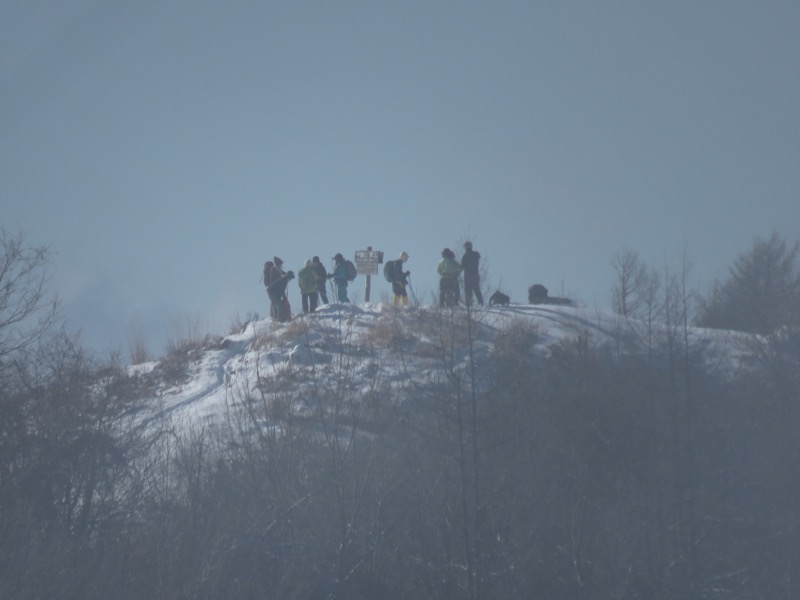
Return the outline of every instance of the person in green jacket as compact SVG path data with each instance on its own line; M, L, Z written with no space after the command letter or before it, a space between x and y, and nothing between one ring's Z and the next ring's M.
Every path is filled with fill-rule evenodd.
M301 291L303 314L314 313L318 304L318 276L312 264L312 260L306 260L303 267L298 272L297 277L297 281Z
M455 258L455 254L447 247L442 252L442 257L437 266L437 272L440 277L440 296L439 303L440 307L446 306L451 307L455 306L459 303L460 297L460 287L458 277L462 269L461 266Z

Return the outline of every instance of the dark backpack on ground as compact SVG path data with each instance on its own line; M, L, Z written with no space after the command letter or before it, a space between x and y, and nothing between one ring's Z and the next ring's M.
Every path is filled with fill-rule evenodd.
M347 277L348 281L354 281L357 275L357 270L353 262L349 260L345 260L345 264L347 271Z
M498 290L492 294L489 300L489 305L508 305L510 302L510 297Z
M392 283L394 282L394 266L395 260L390 260L385 263L383 269L384 278L385 278L387 282Z
M537 304L546 303L548 299L548 289L544 285L538 284L534 284L528 288L529 303L533 304Z

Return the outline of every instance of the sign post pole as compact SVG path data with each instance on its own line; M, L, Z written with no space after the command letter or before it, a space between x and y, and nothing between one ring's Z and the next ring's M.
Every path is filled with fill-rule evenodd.
M370 302L371 282L371 274L368 273L366 276L365 287L365 302ZM368 246L366 251L370 252L373 248L370 246Z
M355 251L355 260L357 273L366 275L365 292L365 302L370 302L371 286L371 275L378 274L378 265L383 262L383 251L373 251L371 246L367 246L367 250Z

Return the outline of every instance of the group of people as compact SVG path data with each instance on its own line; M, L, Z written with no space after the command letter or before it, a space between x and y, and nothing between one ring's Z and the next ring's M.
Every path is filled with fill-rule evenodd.
M437 272L440 278L439 283L440 290L439 301L440 307L450 307L458 305L460 301L460 286L458 277L463 271L464 281L465 301L466 305L471 305L473 294L479 305L483 305L483 299L480 287L480 277L479 268L480 254L474 250L471 242L467 241L464 245L465 250L460 263L456 259L455 253L448 248L443 249L441 255L442 257L437 266Z
M459 275L463 272L466 305L471 305L473 295L479 304L483 306L483 298L481 293L479 268L480 254L474 250L471 241L464 244L465 251L460 262L448 247L443 250L437 269L440 279L440 307L455 306L460 302L460 290ZM350 278L345 258L340 252L333 257L335 269L329 274L317 255L306 261L296 276L301 293L303 314L316 311L321 299L322 304L328 304L326 285L329 278L334 283L338 303L348 303L348 285ZM283 260L276 256L264 264L263 279L270 302L270 315L273 320L284 322L292 318L286 291L289 282L296 277L293 271L283 271ZM410 256L402 251L398 258L385 264L384 275L392 284L393 305L408 305L408 291L410 271L404 268Z
M291 319L291 311L286 292L288 284L295 276L294 271L283 271L283 259L275 256L272 261L267 261L264 266L263 273L263 282L266 287L270 303L270 315L273 320L284 322ZM324 303L328 302L325 286L327 270L316 255L312 260L307 260L298 273L297 279L302 293L302 299L304 312L313 312L316 308L320 295Z
M348 302L347 289L349 279L346 265L346 261L341 253L337 253L334 257L335 266L333 272L329 274L317 255L310 260L306 260L303 266L298 272L296 277L301 292L303 313L313 312L317 309L320 299L323 305L328 303L328 297L326 287L328 279L333 279L337 292L337 301L344 303ZM264 266L263 275L263 282L266 287L270 303L270 315L273 320L284 322L291 319L291 311L286 292L288 284L295 276L294 271L283 271L283 259L275 256L272 261L267 261Z

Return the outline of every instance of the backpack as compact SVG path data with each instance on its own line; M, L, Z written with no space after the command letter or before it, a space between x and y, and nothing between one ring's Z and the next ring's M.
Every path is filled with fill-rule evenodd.
M268 261L264 263L263 276L263 282L266 287L270 284L271 275L274 265L272 261Z
M354 281L357 275L357 271L355 266L353 262L349 260L345 260L345 264L347 271L347 277L348 281Z
M392 283L394 282L394 266L395 260L390 260L385 263L383 269L384 278L385 278L387 282Z
M544 285L540 284L534 284L528 288L529 303L534 304L538 304L543 303L548 297L548 289Z

